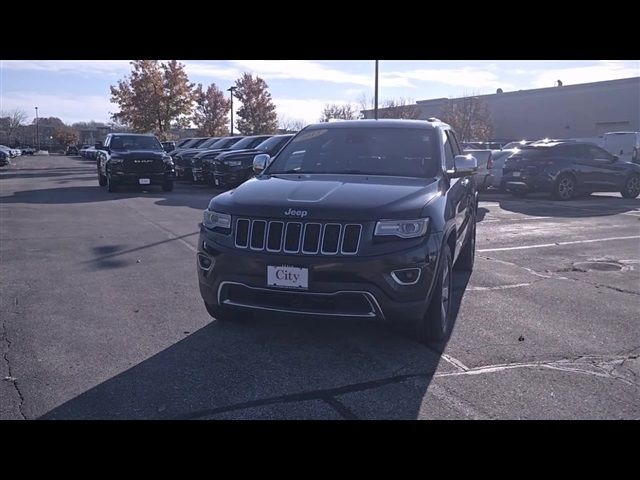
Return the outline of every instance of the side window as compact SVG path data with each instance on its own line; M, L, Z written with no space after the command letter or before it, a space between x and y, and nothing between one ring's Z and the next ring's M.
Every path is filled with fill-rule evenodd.
M446 132L448 136L451 143L452 148L454 156L462 154L462 149L459 144L456 136L454 131L452 130L447 130Z
M609 153L602 149L596 146L587 146L588 152L591 159L604 161L609 162L614 158Z
M445 167L446 170L452 170L454 167L454 158L455 156L451 140L449 136L449 132L445 130L443 135L444 143Z

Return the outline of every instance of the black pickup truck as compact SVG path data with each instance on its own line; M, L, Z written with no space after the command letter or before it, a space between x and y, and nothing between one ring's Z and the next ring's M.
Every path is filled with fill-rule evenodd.
M100 186L107 186L109 192L113 192L119 186L123 185L135 186L160 185L165 192L173 190L175 171L172 159L164 150L159 140L154 135L114 133L107 135L104 144L96 144L98 179Z
M235 189L213 197L201 224L196 263L200 292L210 316L222 321L264 310L305 315L364 318L406 323L420 341L442 341L449 335L452 324L452 268L470 271L474 263L476 226L477 193L473 176L478 164L472 155L464 155L450 126L435 119L428 121L402 120L361 120L309 125L294 136L272 160L267 154L256 155L253 165L257 175Z

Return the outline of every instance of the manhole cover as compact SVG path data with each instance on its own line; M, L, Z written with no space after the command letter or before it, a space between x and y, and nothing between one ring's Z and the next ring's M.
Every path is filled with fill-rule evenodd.
M582 271L596 270L601 271L618 271L623 269L623 265L613 262L578 262L573 264L574 269Z

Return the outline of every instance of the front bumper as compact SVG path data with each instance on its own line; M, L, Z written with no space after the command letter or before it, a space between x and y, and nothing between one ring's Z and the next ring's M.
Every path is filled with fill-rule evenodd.
M419 247L378 256L367 256L291 255L244 251L221 246L215 240L215 234L201 226L197 255L211 265L204 269L199 257L196 262L201 296L206 303L257 310L268 310L298 314L368 317L392 321L415 320L425 315L431 296L441 243L441 235L432 233ZM267 285L267 266L278 266L283 265L308 269L308 289L300 290L274 287ZM393 270L415 268L420 270L419 280L413 285L401 285L390 275Z
M140 183L140 179L149 179L151 185L163 185L165 182L173 180L175 176L173 172L144 173L144 172L127 173L119 171L114 171L109 173L113 181L123 185L144 185Z

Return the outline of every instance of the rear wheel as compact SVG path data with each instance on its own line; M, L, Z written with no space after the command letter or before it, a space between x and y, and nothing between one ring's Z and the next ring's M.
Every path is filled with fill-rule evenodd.
M625 185L620 194L625 198L636 198L640 193L640 176L636 175L632 175L626 180Z
M106 177L107 183L107 188L108 192L115 192L117 187L117 186L116 182L112 180L111 176L108 173Z
M564 201L569 200L576 194L576 183L575 179L572 175L566 174L562 174L557 180L555 184L552 192L552 196L556 199Z
M452 277L452 255L449 246L444 244L441 254L441 260L437 276L431 301L425 315L415 325L415 336L418 341L425 342L438 342L446 339L449 333L450 327L450 303L452 295L453 286Z
M471 272L473 269L475 257L476 229L475 214L468 220L471 222L469 226L469 231L464 245L454 266L454 270Z

